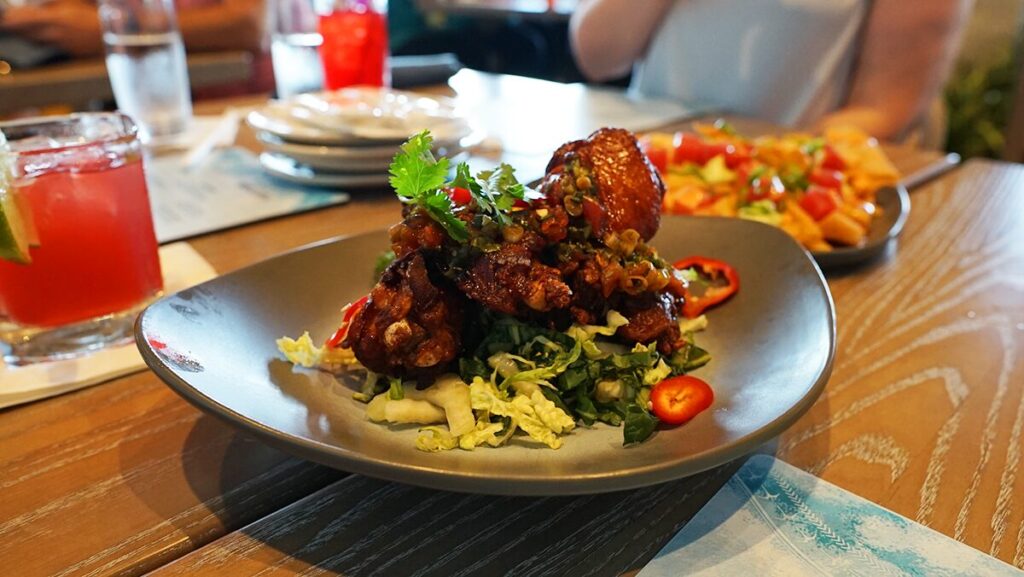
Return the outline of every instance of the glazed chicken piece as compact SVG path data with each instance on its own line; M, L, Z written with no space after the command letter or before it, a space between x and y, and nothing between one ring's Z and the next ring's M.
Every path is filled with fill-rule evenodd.
M431 280L423 255L419 252L410 252L390 265L371 292L365 305L354 317L342 346L351 348L361 363L371 370L388 375L417 377L434 376L444 371L460 350L465 299L453 288L440 286Z
M354 316L343 346L351 347L358 360L370 370L394 376L429 378L447 370L461 351L464 314L478 304L487 309L552 325L573 322L599 325L610 308L618 310L631 321L617 333L625 342L658 342L659 351L670 353L682 344L676 320L682 300L645 258L633 258L633 250L658 232L664 184L629 131L604 128L584 140L564 144L553 154L542 189L546 199L516 214L513 225L502 228L500 237L483 237L485 249L467 250L452 241L445 230L425 211L407 206L403 220L389 230L396 258L371 293L366 305ZM590 225L591 238L567 241L570 225L578 227L583 220ZM471 225L475 214L463 209L458 218ZM484 234L470 227L470 234Z
M650 240L658 230L665 187L658 172L640 149L636 139L632 133L623 129L601 128L586 139L570 142L560 147L554 154L547 167L548 174L541 188L551 202L562 204L570 190L582 190L586 196L596 197L596 205L585 200L579 209L593 228L596 238L601 239L610 232L620 232L630 229L636 230L644 240ZM573 173L566 169L574 161L578 162L581 172Z
M670 354L679 348L683 343L681 331L676 320L679 302L667 293L656 294L648 293L641 297L625 301L620 311L630 323L618 329L617 335L621 338L634 342L645 343L656 341L658 350L664 354Z
M572 292L562 279L558 269L542 264L524 243L505 245L493 252L487 253L478 258L464 275L458 280L457 285L467 296L493 310L511 315L522 316L530 311L544 312L568 306Z

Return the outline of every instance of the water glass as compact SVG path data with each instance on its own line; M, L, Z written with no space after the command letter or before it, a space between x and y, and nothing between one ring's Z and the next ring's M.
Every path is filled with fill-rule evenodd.
M316 0L316 7L319 17L319 30L322 37L322 43L320 51L323 70L325 87L332 90L349 86L390 86L390 73L388 66L387 0Z
M183 40L177 26L173 0L99 0L99 11L106 51L107 70L118 107L136 121L139 127L139 135L143 142L158 144L172 139L186 130L193 114Z
M300 93L317 91L323 88L323 72L319 53L322 41L318 28L318 19L311 0L271 0L271 6L269 27L271 31L271 53L277 98L286 98Z
M0 132L6 135L13 157L13 193L26 229L33 231L26 264L0 260L0 345L5 361L14 365L72 357L115 344L131 342L133 322L138 312L162 291L162 279L136 124L122 113L85 113L56 118L42 118L0 123Z

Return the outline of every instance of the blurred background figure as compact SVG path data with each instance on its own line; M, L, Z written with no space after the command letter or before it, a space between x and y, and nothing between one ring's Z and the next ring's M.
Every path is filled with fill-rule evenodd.
M250 89L268 89L272 82L269 59L264 57L265 0L177 0L178 22L188 52L211 52L233 50L243 50L254 54L254 72ZM0 36L14 37L54 49L63 57L72 59L101 57L105 52L96 2L88 0L53 0L45 2L31 2L6 8L0 17Z
M640 3L627 0L582 0L570 24L571 45L581 71L590 80L608 80L633 72L630 89L647 96L670 97L793 126L815 129L840 124L853 124L883 140L916 139L925 145L939 146L944 132L939 98L955 57L961 33L967 22L973 0L930 0L924 3L899 0L808 0L797 2L782 0L652 0Z

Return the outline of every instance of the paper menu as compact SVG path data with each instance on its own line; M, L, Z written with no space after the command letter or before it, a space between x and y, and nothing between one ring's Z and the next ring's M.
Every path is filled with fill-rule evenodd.
M187 171L183 166L181 154L150 157L145 160L146 176L158 242L164 243L270 218L343 203L350 199L349 194L280 182L264 174L255 154L242 148L233 147L216 150L200 165Z
M636 577L662 577L688 575L731 577L824 575L945 576L1020 576L1024 573L1009 565L765 454L753 456L689 522Z

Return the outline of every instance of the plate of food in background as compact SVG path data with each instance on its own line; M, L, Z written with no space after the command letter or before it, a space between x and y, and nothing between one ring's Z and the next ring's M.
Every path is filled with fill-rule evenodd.
M758 221L783 229L809 251L823 268L851 265L876 258L899 235L911 207L908 193L899 183L900 175L874 139L854 128L829 129L822 137L800 132L749 138L740 135L726 123L720 121L714 124L695 124L694 132L650 133L641 138L642 146L663 177L667 189L663 205L664 213L732 217Z

